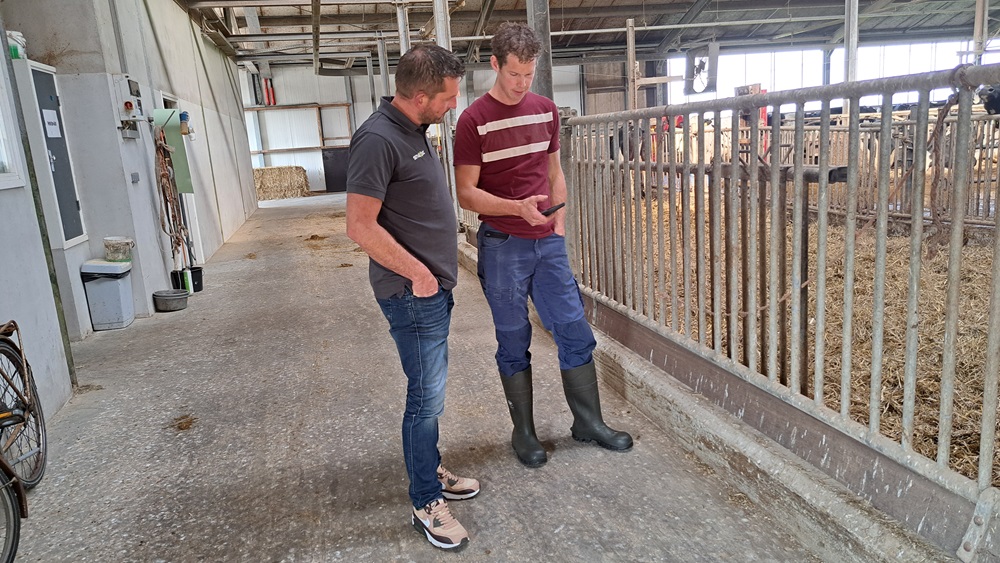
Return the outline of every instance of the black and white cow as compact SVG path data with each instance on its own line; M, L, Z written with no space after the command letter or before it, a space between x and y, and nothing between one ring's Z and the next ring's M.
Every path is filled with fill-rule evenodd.
M992 85L984 85L977 90L977 94L987 113L991 115L1000 113L1000 84L996 84Z

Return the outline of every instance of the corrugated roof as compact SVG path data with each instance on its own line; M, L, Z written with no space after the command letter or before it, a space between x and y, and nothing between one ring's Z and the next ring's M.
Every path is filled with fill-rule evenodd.
M561 62L616 61L625 60L627 18L634 18L638 58L651 59L717 42L724 52L772 51L794 48L836 47L843 43L844 0L710 0L645 2L637 0L566 0L549 3L553 58ZM382 32L390 61L399 56L397 4L384 0L360 3L355 0L174 0L190 9L218 44L224 40L234 46L237 60L260 62L271 56L270 64L313 64L314 5L319 5L320 56L331 69L349 64L364 68L364 55L377 57L377 32ZM976 0L863 0L859 2L859 40L860 44L972 40ZM502 21L526 21L525 0L461 0L450 1L452 48L470 62L488 60L489 42L487 38ZM412 41L433 39L433 3L429 0L406 4ZM986 36L992 36L997 26L994 22ZM1000 8L989 12L1000 16Z

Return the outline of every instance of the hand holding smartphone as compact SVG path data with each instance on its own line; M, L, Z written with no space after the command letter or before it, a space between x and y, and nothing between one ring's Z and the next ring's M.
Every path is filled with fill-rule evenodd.
M565 201L542 211L541 212L542 215L547 217L551 215L560 209L565 206Z

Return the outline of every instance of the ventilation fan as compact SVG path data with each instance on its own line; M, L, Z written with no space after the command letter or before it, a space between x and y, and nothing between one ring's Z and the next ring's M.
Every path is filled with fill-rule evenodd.
M686 54L686 66L684 94L689 95L716 92L717 74L719 47L718 43L713 42L704 47L688 50Z

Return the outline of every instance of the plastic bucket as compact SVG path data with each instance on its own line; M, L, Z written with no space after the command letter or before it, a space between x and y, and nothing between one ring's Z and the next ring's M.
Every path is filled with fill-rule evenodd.
M174 270L170 272L171 285L172 289L186 289L185 285L184 274L184 270Z
M187 290L191 293L198 292L203 289L203 269L199 266L193 266L189 269L183 270L174 270L170 272L171 286L174 289L180 289Z
M105 251L105 260L112 262L127 262L131 261L131 249L136 245L131 238L116 236L111 237L105 237L103 240Z
M198 292L202 291L203 287L203 268L199 266L192 266L190 269L191 273L192 285L192 292Z

